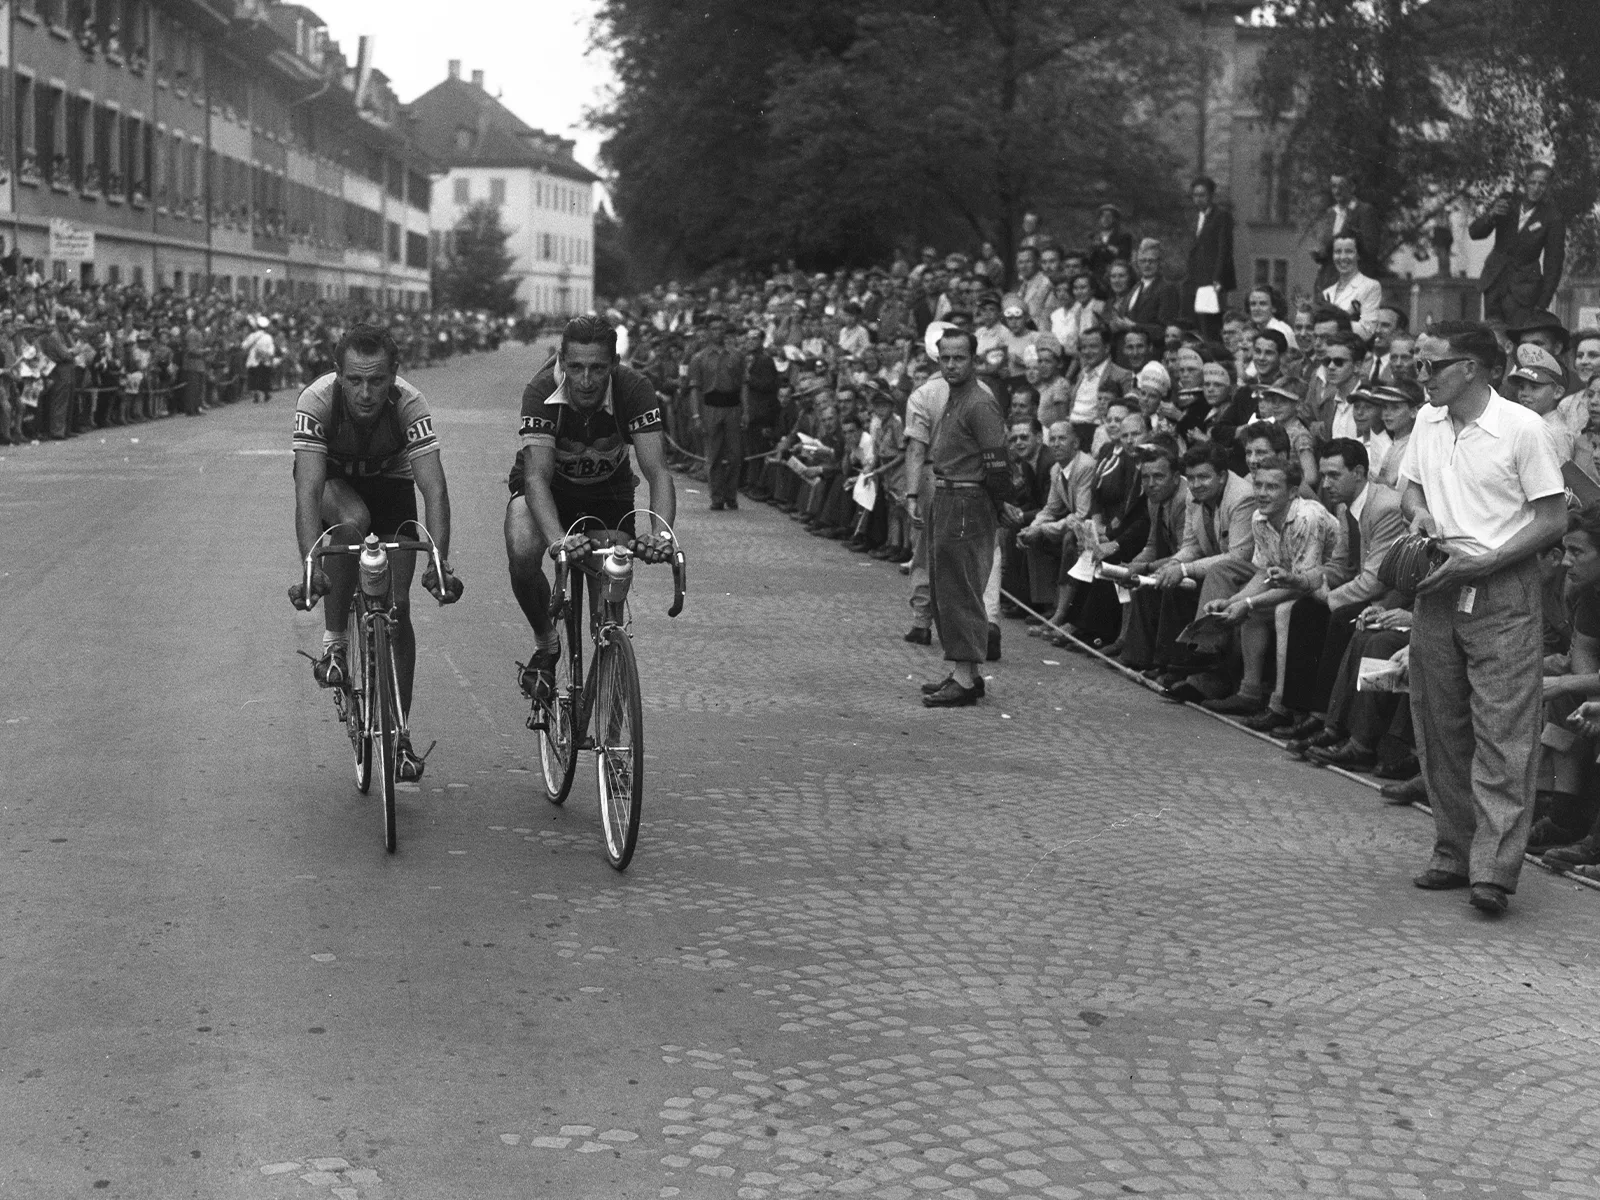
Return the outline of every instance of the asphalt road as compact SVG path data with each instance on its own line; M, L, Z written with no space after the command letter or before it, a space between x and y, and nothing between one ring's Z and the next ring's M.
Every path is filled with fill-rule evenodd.
M639 855L621 876L604 864L589 761L565 810L545 803L512 667L530 643L505 579L499 532L520 387L536 363L521 347L416 376L433 400L455 507L462 604L418 604L417 744L439 741L418 790L402 794L398 855L384 854L374 801L357 796L332 706L295 650L316 648L321 618L292 612L291 397L0 456L0 768L0 1196L171 1198L868 1197L1563 1197L1600 1195L1598 894L1530 869L1504 921L1408 884L1427 859L1429 821L1139 689L1094 663L1011 634L978 710L925 712L914 690L938 671L936 653L903 644L905 580L758 507L710 515L702 484L679 481L692 594L674 623L663 570L640 580L634 622L645 692L648 792Z

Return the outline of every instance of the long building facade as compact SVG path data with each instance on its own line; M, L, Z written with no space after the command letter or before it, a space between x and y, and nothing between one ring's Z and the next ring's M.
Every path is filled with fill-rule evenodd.
M410 307L429 305L429 227L433 165L408 136L408 125L387 80L361 54L352 66L312 9L255 0L0 0L6 52L0 100L4 153L0 160L0 231L23 264L51 277L134 283L196 293L212 288L254 297L339 298Z

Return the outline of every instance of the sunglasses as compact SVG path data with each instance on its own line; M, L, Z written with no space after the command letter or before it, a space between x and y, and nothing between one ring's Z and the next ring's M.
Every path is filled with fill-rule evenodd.
M1414 368L1419 378L1426 378L1460 363L1474 361L1470 356L1461 356L1450 358L1430 359L1418 356L1414 361Z
M1321 359L1322 366L1332 368L1349 364L1353 362L1353 358L1330 356L1326 356Z

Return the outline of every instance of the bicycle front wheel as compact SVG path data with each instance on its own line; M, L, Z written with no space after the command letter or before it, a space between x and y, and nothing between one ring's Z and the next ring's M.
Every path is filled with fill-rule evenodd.
M577 676L581 673L581 645L577 621L564 621L565 644L558 655L554 670L554 688L549 698L541 704L541 726L538 730L538 743L547 799L558 806L565 802L572 786L577 762L576 744L578 736L581 701ZM579 581L575 580L573 606L577 605L581 596Z
M644 777L644 754L641 698L635 657L630 638L622 630L613 628L596 658L597 694L594 718L594 737L600 807L608 862L619 871L627 867L634 853L640 824Z
M370 657L365 644L365 633L359 617L360 599L351 604L347 627L347 672L344 713L347 732L352 744L357 789L363 795L369 791L372 774L372 742L368 732L366 698L372 694L368 674Z
M392 646L385 623L380 619L369 623L373 633L371 648L372 668L371 675L372 687L368 697L370 740L379 782L385 850L393 854L397 845L396 820L396 763L399 732L399 713L395 689L395 668Z

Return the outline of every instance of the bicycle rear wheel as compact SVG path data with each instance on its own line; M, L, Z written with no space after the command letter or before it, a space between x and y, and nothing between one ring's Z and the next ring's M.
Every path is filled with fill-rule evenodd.
M642 806L644 754L641 698L635 657L630 638L621 629L613 628L599 651L595 666L597 677L597 697L594 719L597 780L607 857L613 867L621 871L629 864L636 846Z
M570 616L581 604L581 573L573 581L573 595L568 617L563 623L566 642L558 656L554 671L554 687L549 698L540 704L542 726L537 732L541 764L547 798L552 804L561 805L568 796L574 779L577 759L576 745L579 734L580 695L582 668L582 645L578 624Z
M367 730L366 697L371 694L367 674L368 655L366 651L365 636L359 617L359 599L351 604L347 627L347 672L344 711L346 730L352 744L357 789L363 795L369 791L372 773L372 742Z
M373 634L371 649L372 665L372 687L368 700L371 745L379 782L385 849L392 854L397 846L396 819L396 763L399 732L399 712L395 686L395 668L392 646L385 623L380 619L370 623Z

